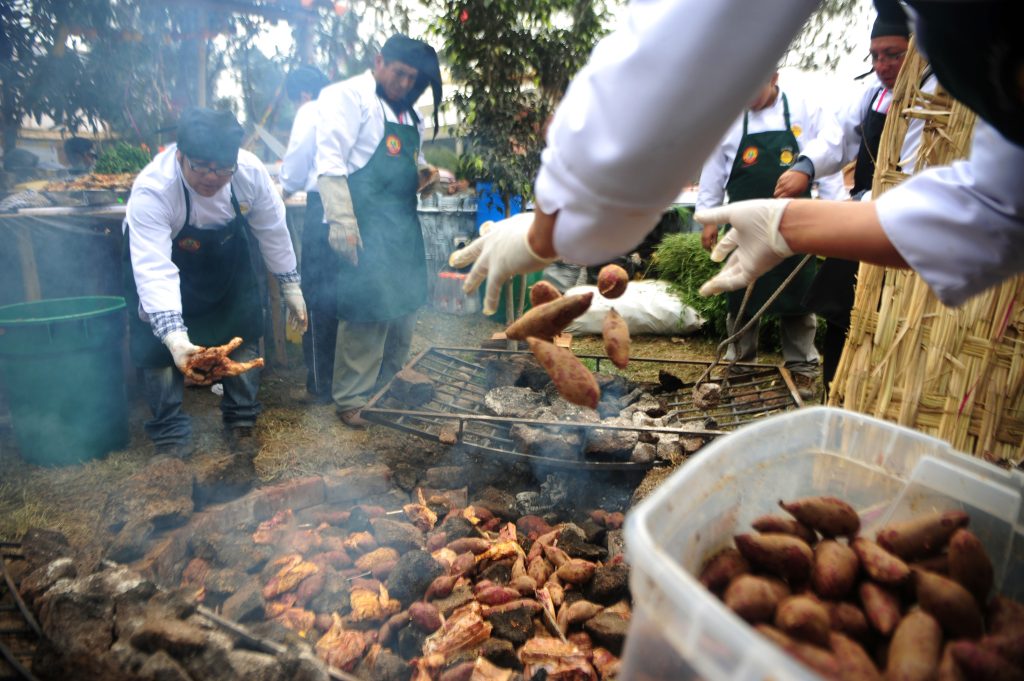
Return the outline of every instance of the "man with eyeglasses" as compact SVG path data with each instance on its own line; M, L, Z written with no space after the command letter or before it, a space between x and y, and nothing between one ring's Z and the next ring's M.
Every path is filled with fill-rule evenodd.
M177 142L158 154L136 177L127 206L124 256L131 352L134 363L142 369L145 394L153 416L144 426L158 453L185 458L193 449L191 419L182 409L184 381L189 358L205 346L223 345L236 335L245 341L229 356L238 363L255 359L263 332L263 306L249 244L254 237L267 269L279 280L292 325L306 329L306 306L301 292L293 247L285 222L285 207L260 159L239 147L244 132L232 113L194 107L184 112L178 123ZM223 379L222 417L230 447L250 464L258 446L253 431L261 407L257 399L260 376L259 369Z
M435 136L442 83L436 51L426 43L397 33L385 42L370 71L324 88L319 97L316 131L316 169L328 243L339 261L334 287L338 325L334 359L332 397L341 422L350 428L361 429L369 425L359 412L374 392L400 370L409 353L417 312L426 300L427 278L425 249L417 212L418 166L426 166L421 150L423 126L413 106L429 84L433 92Z

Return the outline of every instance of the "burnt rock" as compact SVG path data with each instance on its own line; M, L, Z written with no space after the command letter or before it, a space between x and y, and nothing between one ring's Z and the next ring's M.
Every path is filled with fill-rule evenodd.
M398 487L406 492L411 492L416 488L419 481L419 472L413 467L404 463L396 464L392 469L392 480Z
M248 576L241 572L228 568L212 569L204 581L204 586L209 605L218 605L223 602L231 595L239 591L249 580Z
M536 391L543 392L551 383L550 378L544 369L538 365L530 363L524 366L520 375L517 379L514 385L518 387L525 387Z
M438 466L427 469L424 476L424 484L429 487L436 489L441 489L465 484L466 472L465 467L461 466Z
M618 459L623 459L629 457L640 437L636 430L623 430L597 428L586 430L586 442L584 450L585 454L590 457ZM619 417L605 420L610 425L631 426L632 422L626 418Z
M527 418L534 411L546 405L546 400L544 395L526 387L505 386L492 389L484 395L484 405L491 414L502 417Z
M233 674L231 678L243 679L255 681L288 681L276 659L272 655L246 650L233 650L228 653L229 668Z
M157 681L193 681L186 671L180 664L164 651L159 651L147 657L139 669L139 678Z
M149 521L159 529L181 525L193 513L193 475L188 465L177 457L161 456L154 458L141 470L131 476L109 497L104 516L109 519L110 527L116 530L130 522L141 523Z
M430 402L433 398L435 390L432 380L427 376L409 368L403 368L393 378L389 393L393 397L404 406L411 408L415 408Z
M200 628L186 621L154 617L147 620L131 637L130 642L138 650L148 653L153 653L162 649L176 659L197 655L203 651L208 643L206 633Z
M131 520L123 526L107 550L106 557L113 561L120 563L131 563L142 558L145 554L148 543L156 529L150 520Z
M489 389L500 387L516 385L523 373L525 366L523 363L502 359L492 359L485 362L486 383Z
M595 643L606 648L617 656L621 655L623 643L627 633L630 622L616 612L601 612L584 623L584 628L591 636Z
M273 555L274 551L272 546L264 544L255 544L249 536L240 536L233 535L224 538L224 542L216 547L212 561L217 565L231 568L252 574L258 573Z
M606 558L607 552L604 548L587 542L582 530L576 531L563 531L557 545L571 557L584 559L592 562L601 561Z
M447 536L449 542L456 539L476 535L473 525L461 515L454 515L447 518L437 526L436 531L444 532Z
M606 537L606 543L608 551L608 560L611 560L625 553L625 547L623 529L608 530Z
M251 457L241 454L222 454L193 457L193 463L195 470L194 498L197 507L202 507L231 500L243 495L251 489L256 478L255 471Z
M488 486L480 491L476 496L472 502L472 506L477 506L485 509L494 515L505 520L513 520L517 517L516 502L514 495L504 490L492 486Z
M222 607L221 614L231 620L236 622L243 623L262 620L264 611L264 603L261 593L261 587L256 580L251 579L225 600Z
M502 585L508 584L511 578L511 573L512 561L500 561L491 564L480 573L480 578L489 580Z
M309 608L316 612L326 612L336 611L343 613L350 608L350 582L338 573L331 571L326 575L324 587L310 602Z
M560 421L580 423L598 423L600 419L596 411L592 409L571 403L556 394L551 400L550 409L549 413L553 416L554 420Z
M604 541L606 530L603 526L589 518L579 524L580 529L584 532L585 538L588 543L600 545ZM605 550L605 555L608 553Z
M371 681L407 681L411 674L411 669L408 663L400 657L384 648L376 657L374 665L370 667L366 662L365 657L355 671L355 675L362 679L367 679Z
M475 599L472 588L468 585L463 585L455 588L450 595L442 599L435 599L430 602L446 617L450 616L454 610Z
M403 607L408 607L412 602L421 598L427 588L434 579L444 573L444 568L426 552L421 550L410 550L401 555L386 581L386 587L390 596L400 601Z
M22 552L25 557L25 562L28 569L33 571L60 558L72 555L72 550L66 537L58 531L39 528L29 528L25 533L22 539Z
M639 442L633 450L630 459L633 463L644 464L649 464L654 462L657 458L657 446L651 443Z
M517 423L510 428L510 437L515 443L519 449L531 455L570 461L578 459L582 448L582 438L577 429L570 429L554 430L543 427Z
M307 645L287 649L284 653L278 656L287 679L291 681L329 681L329 676L325 663L317 657Z
M47 591L58 581L62 579L73 579L77 577L78 568L72 557L61 557L33 571L23 578L20 585L19 592L29 606L33 605L36 599Z
M620 564L597 567L591 580L584 588L584 596L591 602L607 605L617 602L628 595L628 586L629 572L627 566Z
M673 393L682 389L685 385L683 381L673 374L665 370L659 370L658 377L660 392L669 393Z
M422 647L424 642L428 635L416 627L406 626L399 632L397 648L399 656L407 660L411 660L422 655Z
M522 670L522 664L519 660L513 643L502 638L495 638L493 637L486 640L481 647L480 654L496 666L507 669L518 670Z
M363 506L357 506L352 509L347 525L348 531L353 532L369 531L372 529L370 522L372 518Z
M370 521L374 537L380 546L389 546L394 548L400 553L424 548L425 544L423 532L409 522L394 520L387 518L376 518Z
M492 636L506 640L516 647L520 646L534 635L534 628L533 616L529 609L521 608L511 611L491 614L486 620L492 625Z

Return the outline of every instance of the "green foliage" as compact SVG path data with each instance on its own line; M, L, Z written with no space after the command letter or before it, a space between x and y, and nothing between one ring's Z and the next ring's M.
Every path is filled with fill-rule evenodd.
M439 168L443 168L450 171L454 174L461 158L452 150L447 147L438 145L425 145L423 151L427 163Z
M720 265L711 261L708 253L701 245L701 233L681 233L667 235L659 245L654 254L654 261L661 279L669 282L672 290L684 304L696 310L706 321L702 331L716 338L723 338L727 336L726 329L727 302L725 294L707 298L700 296L698 292L700 286L719 271Z
M149 152L141 147L128 144L124 142L119 142L104 150L97 160L94 168L94 172L103 174L134 173L143 169L151 161Z
M607 9L605 0L444 0L440 3L420 0L431 9L440 6L440 13L431 24L430 31L444 40L443 53L459 90L451 99L462 117L462 126L454 132L472 140L471 152L479 157L482 168L462 167L465 178L490 180L504 199L516 195L531 196L533 180L539 167L545 125L573 75L580 69L602 32Z
M785 64L797 67L804 70L834 70L842 56L851 53L857 44L865 38L870 25L867 15L872 12L871 2L864 0L822 0L818 8L805 24L800 33L795 37L785 58ZM864 36L858 33L857 26L863 26Z

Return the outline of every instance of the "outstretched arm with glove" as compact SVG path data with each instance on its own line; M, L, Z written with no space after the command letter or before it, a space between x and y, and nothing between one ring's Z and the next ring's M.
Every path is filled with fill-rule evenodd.
M719 263L729 258L720 272L702 285L700 295L707 296L742 289L794 253L807 253L869 262L885 266L906 268L907 264L889 240L882 228L873 202L772 199L759 199L737 202L718 208L697 212L693 219L706 225L731 223L731 229L714 248L710 257Z
M321 175L318 179L318 186L323 204L325 220L329 224L328 241L333 251L340 257L354 266L358 265L358 250L362 247L362 243L346 176Z
M495 314L503 284L516 274L523 274L541 270L556 259L552 244L552 238L555 216L536 211L521 213L489 225L485 223L481 228L481 236L467 246L452 253L449 259L449 266L461 268L473 264L462 290L471 294L487 279L483 311L485 315Z

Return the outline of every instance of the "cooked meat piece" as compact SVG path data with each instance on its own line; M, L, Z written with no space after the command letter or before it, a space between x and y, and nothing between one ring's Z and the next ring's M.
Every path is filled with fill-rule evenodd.
M240 337L235 337L225 345L205 348L192 356L188 363L188 369L205 379L197 383L201 385L208 385L227 377L233 377L255 368L262 368L265 363L263 358L258 358L245 362L236 362L228 356L241 345L243 341Z

